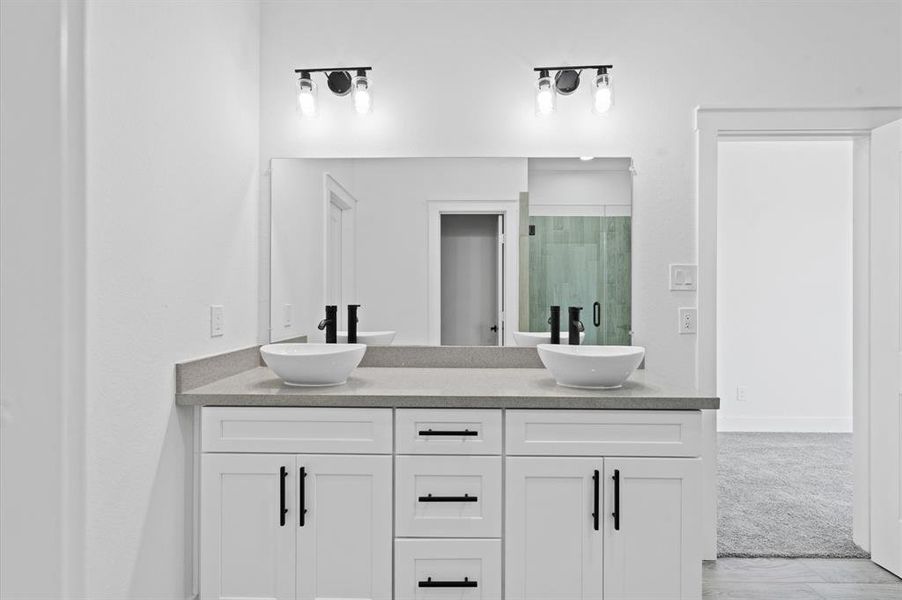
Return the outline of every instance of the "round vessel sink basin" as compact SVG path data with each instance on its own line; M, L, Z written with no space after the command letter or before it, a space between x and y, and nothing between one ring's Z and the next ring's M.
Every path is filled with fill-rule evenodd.
M632 346L607 346L597 345L579 346L539 344L537 348L540 359L553 376L559 385L578 388L597 389L609 389L621 387L642 361L646 350L642 347Z
M534 347L540 344L550 344L551 336L551 332L530 332L514 331L513 335L515 342L518 346L529 347ZM568 344L569 339L569 335L568 331L561 331L560 339L561 344ZM585 338L585 332L579 332L580 345Z
M368 345L379 346L390 345L395 337L396 331L384 330L386 331L357 331L357 343ZM340 343L347 343L347 331L337 331L337 341Z
M304 386L323 386L344 384L351 372L359 365L366 351L366 344L285 343L264 345L260 350L264 361L287 385Z

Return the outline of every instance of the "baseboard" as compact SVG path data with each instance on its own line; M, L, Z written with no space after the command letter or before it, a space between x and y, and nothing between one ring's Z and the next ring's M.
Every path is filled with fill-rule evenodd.
M780 417L731 417L718 414L717 421L717 432L815 432L852 433L852 418Z

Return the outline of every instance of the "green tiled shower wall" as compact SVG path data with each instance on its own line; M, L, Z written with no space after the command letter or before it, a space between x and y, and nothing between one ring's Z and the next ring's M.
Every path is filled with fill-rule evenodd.
M567 306L583 306L582 318L586 331L585 344L630 345L631 315L631 216L603 217L530 216L529 221L535 228L535 235L529 236L529 266L528 279L529 299L528 322L530 331L548 331L549 305L560 305L562 314L562 329L566 330ZM601 305L601 325L596 328L593 323L593 304L597 300Z

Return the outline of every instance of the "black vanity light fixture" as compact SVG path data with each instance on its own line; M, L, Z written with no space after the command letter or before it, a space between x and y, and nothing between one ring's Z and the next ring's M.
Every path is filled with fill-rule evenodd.
M613 81L610 72L614 67L610 65L584 65L580 66L538 67L533 70L539 74L536 84L535 111L538 116L545 117L556 111L557 95L567 96L572 94L579 88L582 70L596 70L590 86L593 113L601 114L606 113L611 107L613 103ZM555 76L550 76L553 71Z
M315 68L295 69L295 73L299 75L297 83L297 107L299 114L303 117L312 118L318 116L318 86L312 77L312 73L326 73L327 86L332 93L338 96L352 95L355 109L358 114L364 115L370 113L372 106L371 85L367 74L373 67L337 67L335 68ZM356 73L353 77L351 71Z

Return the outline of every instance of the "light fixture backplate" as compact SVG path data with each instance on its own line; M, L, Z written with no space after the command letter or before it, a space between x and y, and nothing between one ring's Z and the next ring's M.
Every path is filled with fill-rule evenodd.
M578 89L580 82L580 72L574 69L565 69L557 71L554 78L555 86L558 93L562 95L570 95Z

